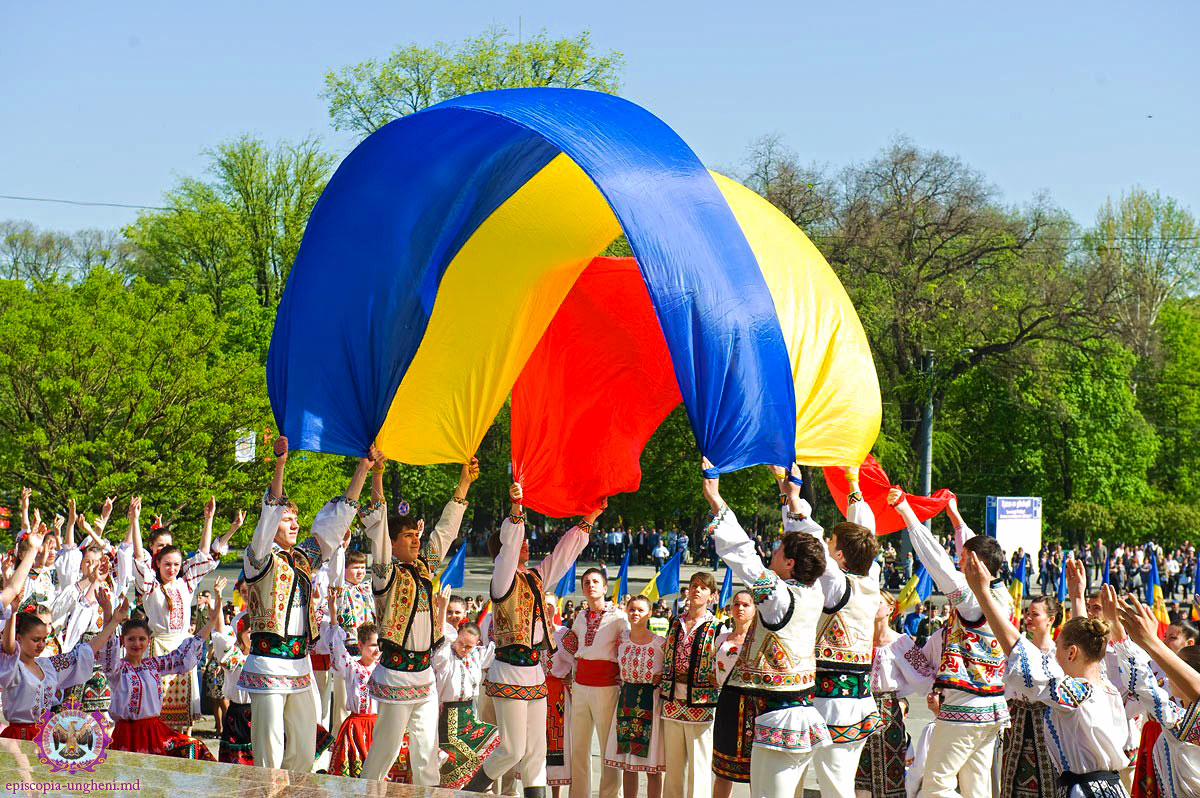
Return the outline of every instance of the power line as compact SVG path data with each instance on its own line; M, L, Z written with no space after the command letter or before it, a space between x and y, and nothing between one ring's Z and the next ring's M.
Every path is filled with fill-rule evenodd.
M0 199L6 199L20 201L54 203L82 206L90 206L113 207L133 209L160 210L168 211L174 208L99 201L88 201L57 198L36 197L0 194Z

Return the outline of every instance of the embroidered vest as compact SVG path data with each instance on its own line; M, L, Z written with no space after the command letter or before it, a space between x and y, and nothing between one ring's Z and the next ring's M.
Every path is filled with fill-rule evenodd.
M385 589L376 594L380 624L380 665L393 670L419 672L429 669L433 651L443 639L443 631L439 624L433 623L432 608L433 594L432 575L427 558L422 554L413 564L393 561L391 578ZM428 647L414 650L405 649L405 643L418 612L429 613L431 633Z
M265 569L254 577L247 577L248 595L246 599L246 611L251 638L251 653L288 659L300 659L308 654L308 648L319 625L312 597L312 585L311 576L314 566L311 554L298 548L286 551L276 546ZM292 615L296 611L304 612L304 629L300 635L290 635L288 631Z
M982 616L977 620L966 620L953 608L948 622L942 630L943 646L934 686L955 689L981 696L1003 696L1006 658L992 631ZM1010 620L1014 620L1012 599L1001 579L991 584L991 592ZM955 598L953 594L949 597L953 605Z
M492 620L491 635L496 645L495 658L505 663L519 666L538 665L541 656L540 649L555 650L555 645L544 614L542 578L539 572L532 570L524 573L517 573L509 590L503 597L492 597ZM542 627L544 639L535 647L532 642L534 630L539 623Z
M871 696L870 674L873 657L874 620L879 606L880 596L878 580L870 577L846 574L847 592L838 605L824 608L816 635L816 696L830 698L858 698Z
M821 593L812 587L806 588L796 583L786 582L790 598L790 607L778 624L768 624L757 614L747 633L747 643L743 648L727 682L749 693L780 698L790 694L795 698L810 694L815 684L815 645L816 631L822 610ZM751 593L759 604L771 593L780 579L769 569L752 587Z
M679 673L676 668L676 657L683 630L682 618L674 620L664 648L663 659L663 671L659 690L665 699L674 697L674 688L676 680L686 680L686 704L691 707L710 707L716 705L720 692L720 684L716 675L716 638L721 626L715 619L710 618L699 625L693 633L687 673Z

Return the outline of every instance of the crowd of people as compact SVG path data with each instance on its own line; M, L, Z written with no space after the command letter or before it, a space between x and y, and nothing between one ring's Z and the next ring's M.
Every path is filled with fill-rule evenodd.
M719 607L717 580L709 570L695 572L675 606L634 595L613 603L605 566L585 570L578 606L547 593L589 547L654 563L669 545L690 552L688 537L595 528L603 507L564 532L533 566L520 484L511 486L512 511L485 541L493 565L488 596L459 596L435 588L436 575L459 535L478 462L463 466L456 489L431 531L419 519L390 512L384 500L382 456L361 458L346 491L320 508L306 537L284 488L288 440L276 439L276 466L234 588L245 610L228 603L226 579L198 593L199 581L216 569L244 516L214 539L215 501L206 504L199 547L186 557L157 518L143 536L140 498L129 501L124 539L114 546L106 534L115 504L109 499L91 519L72 504L48 526L23 492L20 541L4 561L0 611L6 630L0 657L0 693L8 738L32 739L46 710L68 703L106 714L116 750L204 759L213 755L191 732L203 701L217 718L220 761L309 772L327 749L329 774L477 791L534 796L593 793L592 745L602 753L596 790L605 798L647 796L726 798L739 781L757 798L796 795L811 770L823 796L1083 797L1200 796L1200 633L1181 611L1165 625L1133 595L1149 559L1190 598L1184 574L1196 551L1091 547L1088 556L1048 548L1038 555L1044 569L1059 566L1070 598L1064 607L1049 593L1017 607L1001 575L1013 566L994 539L973 535L951 499L946 511L955 532L948 546L934 538L895 488L886 499L905 521L915 558L879 546L873 515L850 468L847 520L826 531L812 520L797 470L777 470L784 533L773 546L746 533L721 497L718 475L704 462L701 486L712 517L699 537L744 586ZM903 617L890 592L920 562L946 599ZM926 700L935 718L913 741L905 729L908 700ZM349 548L354 523L364 528L370 554Z

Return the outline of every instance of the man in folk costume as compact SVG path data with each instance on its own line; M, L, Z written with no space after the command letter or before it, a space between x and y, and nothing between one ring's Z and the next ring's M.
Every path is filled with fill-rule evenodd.
M478 475L478 461L474 458L461 469L459 482L426 544L422 546L424 522L407 515L387 515L383 499L383 461L379 462L373 474L371 508L364 521L373 552L372 585L376 599L381 659L371 676L370 692L379 705L374 739L362 771L365 779L384 780L398 757L407 732L409 760L414 786L438 787L440 780L437 739L438 729L438 703L432 662L434 653L445 643L441 621L436 619L433 586L434 575L451 543L456 540L468 502L466 498L470 485Z
M871 691L870 676L873 659L874 623L880 600L879 570L875 560L879 548L874 529L874 515L858 488L858 468L847 468L846 475L849 485L846 521L831 528L827 547L824 572L816 582L825 600L816 640L816 684L813 704L825 720L832 744L816 748L812 757L821 795L855 798L854 780L861 754L869 736L880 726L881 716ZM808 517L812 508L800 496L801 482L799 468L793 465L791 474L776 469L784 506L784 531L805 531L821 541L822 529Z
M940 693L941 704L934 720L929 749L938 753L926 762L919 798L942 798L961 794L965 798L990 798L992 791L992 772L996 737L1010 720L1004 689L1006 657L964 575L956 568L949 555L912 511L900 489L892 488L887 499L905 521L914 551L950 604L952 610L947 624L925 644L926 658L938 668L933 688ZM976 554L991 573L999 573L1005 557L998 543L992 538L976 535L966 526L953 499L946 509L954 527L956 549L961 557L967 550ZM989 590L1006 615L1013 616L1012 597L1000 578L994 579Z
M315 756L318 711L308 650L319 632L316 607L321 598L313 596L313 576L343 540L350 525L372 458L361 458L345 494L328 502L315 517L311 531L321 545L319 557L297 544L298 531L297 508L284 495L283 480L288 451L288 439L282 435L275 440L276 467L273 481L264 497L259 520L243 559L247 587L246 608L252 644L237 685L249 694L251 709L251 738L255 766L310 772Z
M572 755L570 792L573 798L591 798L591 738L594 730L603 750L613 723L620 688L617 652L621 634L629 631L628 619L620 608L606 601L608 590L607 580L599 568L590 568L581 576L585 607L578 613L570 631L563 636L563 647L570 651L576 660L571 715L572 740L576 742ZM621 771L603 764L599 792L601 798L616 798L621 785Z
M814 535L796 531L786 532L767 567L757 555L754 543L719 495L719 475L705 459L703 490L714 516L709 525L719 557L750 588L759 612L747 635L747 640L727 682L756 697L758 705L751 759L750 791L753 798L774 798L793 795L802 784L815 748L831 743L823 717L813 705L816 666L815 641L823 607L823 593L814 585L826 569L826 549Z
M512 511L488 540L489 552L495 561L490 590L492 606L490 635L495 645L494 659L489 667L484 686L486 694L492 698L501 740L500 748L490 756L465 789L478 792L486 791L494 781L518 766L527 798L542 798L546 793L546 684L541 662L542 650L555 648L543 605L545 584L555 585L587 545L591 528L607 502L561 536L552 552L536 568L526 568L529 551L521 502L523 495L519 482L511 485Z

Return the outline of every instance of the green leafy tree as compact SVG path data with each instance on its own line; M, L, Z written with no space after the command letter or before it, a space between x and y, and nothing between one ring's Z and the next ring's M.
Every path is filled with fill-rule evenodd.
M385 60L371 59L327 73L322 97L327 101L334 128L368 135L392 120L411 114L447 99L479 91L524 87L584 88L615 94L624 57L618 52L597 53L586 31L573 38L551 39L544 30L526 40L514 41L506 27L496 27L456 45L440 42L430 47L412 44L397 48Z

